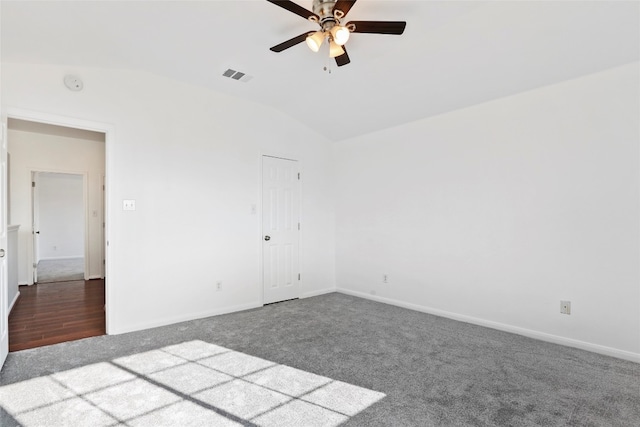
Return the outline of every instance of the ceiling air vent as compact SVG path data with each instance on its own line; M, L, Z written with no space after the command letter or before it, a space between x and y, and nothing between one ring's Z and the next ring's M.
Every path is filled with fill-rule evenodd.
M252 76L246 74L242 72L231 69L227 69L223 74L224 77L228 77L235 80L241 81L246 83L247 82L252 79Z

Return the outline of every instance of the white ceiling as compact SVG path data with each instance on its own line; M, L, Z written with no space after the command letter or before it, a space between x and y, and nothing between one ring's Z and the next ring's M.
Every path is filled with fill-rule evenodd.
M338 69L325 52L314 54L303 43L281 53L270 52L268 48L316 27L315 25L264 0L154 1L1 1L2 61L58 64L76 66L139 69L227 93L276 108L336 141L633 62L640 58L640 3L607 1L393 1L359 0L350 12L347 20L407 20L407 28L403 36L353 34L347 45L352 63ZM254 76L247 84L221 76L228 67ZM311 10L311 0L297 0L300 5ZM331 74L322 69L331 66Z

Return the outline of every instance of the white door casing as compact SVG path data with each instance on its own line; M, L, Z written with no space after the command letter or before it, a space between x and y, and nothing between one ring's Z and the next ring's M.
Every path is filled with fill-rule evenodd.
M6 124L3 119L0 131L0 368L1 368L8 354L9 331L8 330L8 292L7 285L8 281L7 266L7 201L7 137Z
M107 123L91 121L48 113L29 110L8 106L3 112L3 119L6 125L7 117L16 119L86 130L105 133L105 184L106 188L104 196L104 238L103 247L105 263L105 276L115 277L111 260L111 249L109 243L110 229L111 195L109 189L110 176L115 176L115 163L111 160L115 144L115 125ZM113 291L115 280L105 282L105 309L106 333L111 334L114 329L116 306L114 302ZM49 171L53 172L68 172L66 171ZM76 173L83 173L79 171L72 171Z
M102 261L101 277L103 280L106 276L106 253L105 249L106 243L106 224L105 220L106 216L106 178L103 174L102 179L102 197L101 201L102 219L101 249L101 263Z
M262 211L263 273L264 304L298 298L300 293L299 247L300 227L300 178L297 161L267 156L263 156L262 166L263 172L262 190L263 196Z
M39 217L40 208L39 207L39 197L38 192L40 187L39 182L39 173L31 171L32 193L32 227L33 249L33 261L32 268L33 284L37 283L38 277L37 266L40 260L39 239L40 234Z

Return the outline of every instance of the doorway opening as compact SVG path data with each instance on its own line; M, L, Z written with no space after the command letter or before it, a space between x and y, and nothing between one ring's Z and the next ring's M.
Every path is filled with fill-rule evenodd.
M85 197L85 174L78 174L43 172L32 171L32 220L34 260L34 283L46 283L79 280L85 280L86 243L85 216L87 197Z
M8 205L9 223L19 225L17 260L17 300L9 315L9 346L11 351L72 340L106 333L106 302L105 291L106 230L105 199L106 131L96 131L62 125L56 119L39 121L30 117L14 117L9 113L7 143L11 163ZM28 313L33 309L37 310L40 316L46 315L42 310L52 310L51 322L30 322ZM71 311L68 307L91 303L91 307Z

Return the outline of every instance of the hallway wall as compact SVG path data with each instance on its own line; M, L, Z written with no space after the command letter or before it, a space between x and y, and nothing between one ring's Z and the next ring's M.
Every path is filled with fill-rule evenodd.
M55 173L38 173L37 192L39 200L37 204L39 211L39 260L45 260L67 258L84 258L85 230L84 187L83 175Z

